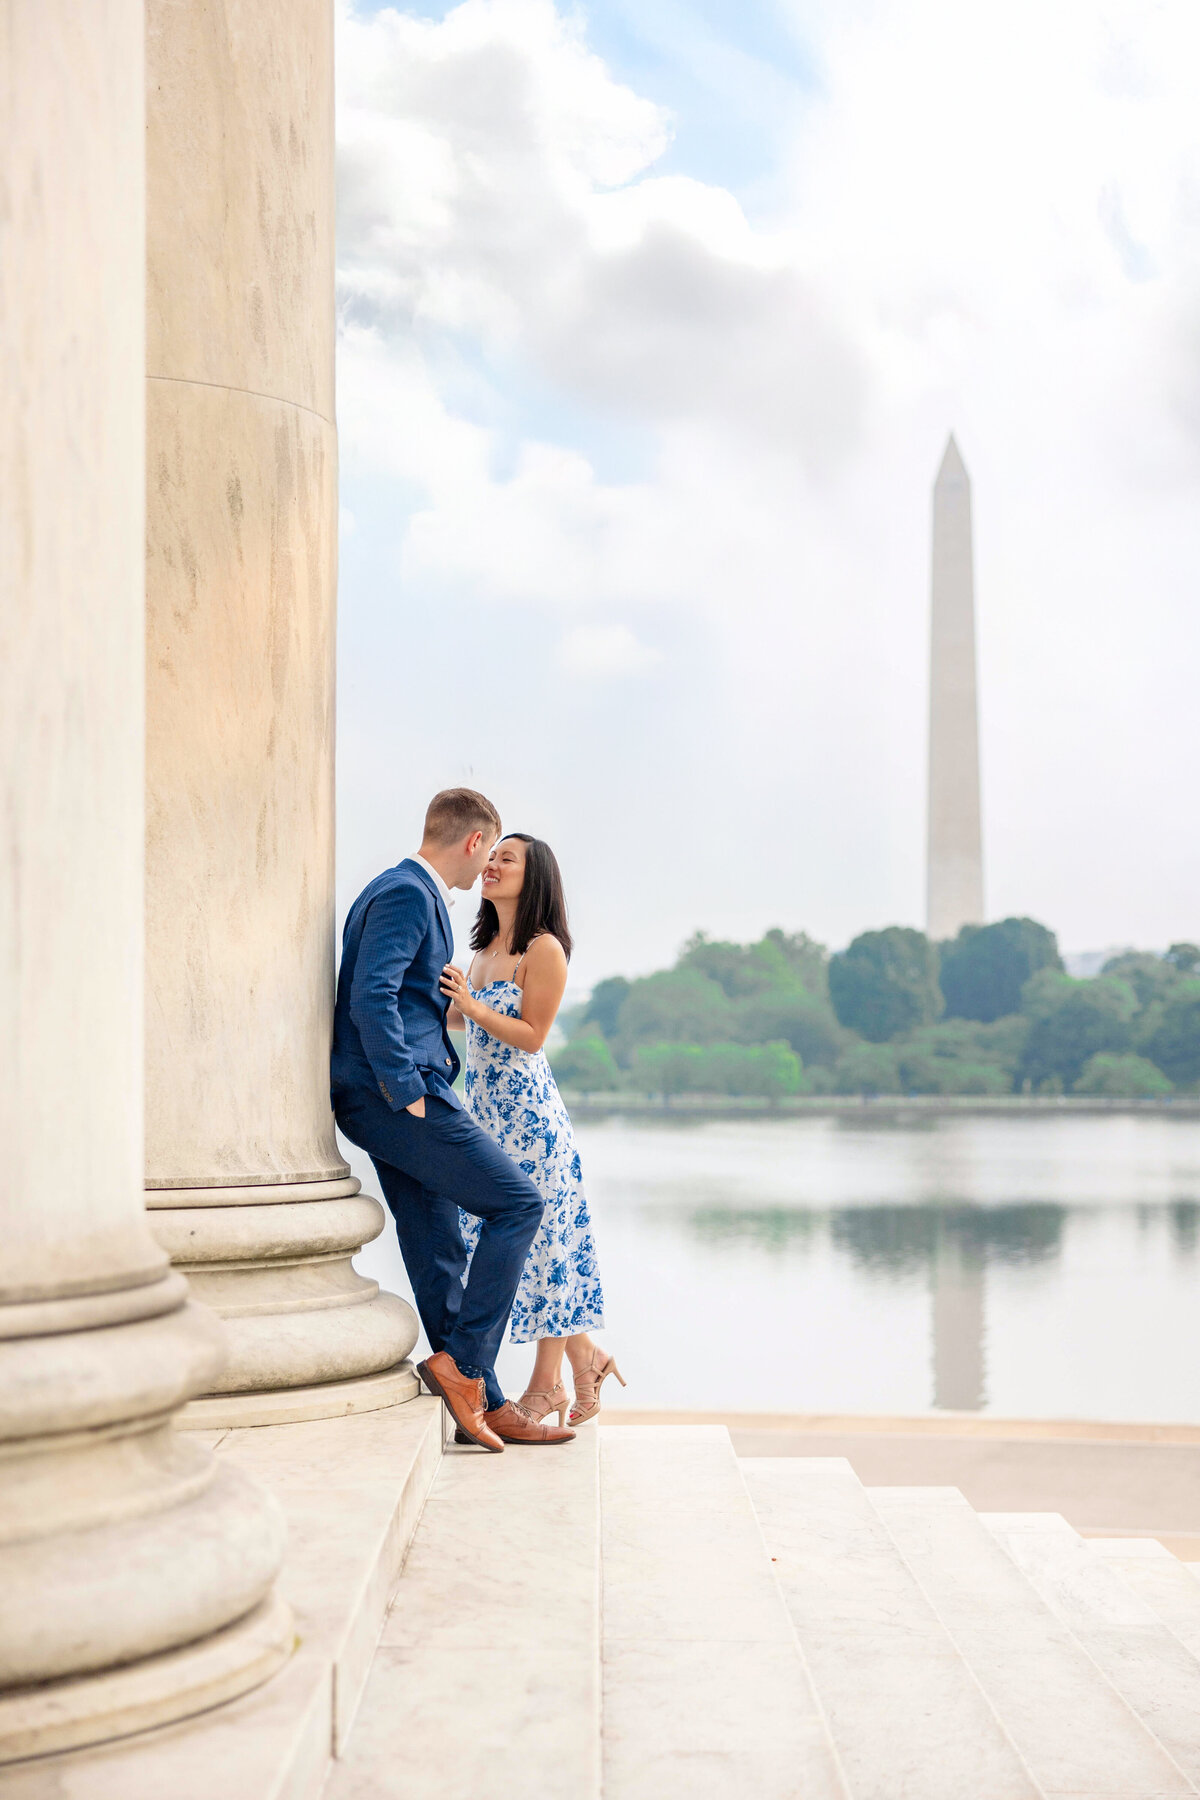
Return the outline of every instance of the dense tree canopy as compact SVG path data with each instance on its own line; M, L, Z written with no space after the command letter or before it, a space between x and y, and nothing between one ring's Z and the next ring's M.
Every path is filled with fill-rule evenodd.
M786 933L777 927L766 932L762 945L773 951L793 977L817 999L828 1000L828 954L825 947L802 932Z
M785 1044L753 1046L722 1044L705 1047L683 1044L659 1044L639 1047L634 1056L634 1082L644 1093L662 1093L664 1099L683 1092L717 1095L756 1096L774 1100L801 1090L804 1081L800 1061Z
M646 1093L758 1095L774 1100L791 1093L986 1095L1026 1092L1150 1098L1200 1091L1200 948L1189 942L1175 943L1165 955L1130 950L1110 959L1099 976L1081 981L1064 974L1053 933L1034 920L1015 917L964 931L938 948L919 931L897 927L862 934L833 959L806 934L772 930L746 945L695 934L672 968L633 980L618 976L599 983L586 1004L564 1019L572 1040L553 1053L553 1065L563 1085L582 1093L629 1086Z
M1036 1088L1049 1081L1058 1081L1061 1090L1069 1088L1080 1076L1086 1063L1099 1052L1125 1052L1131 1047L1131 1024L1137 1009L1136 995L1128 983L1113 977L1102 976L1082 981L1045 969L1025 984L1024 1005L1031 1022L1022 1057L1022 1073Z
M840 1093L855 1093L863 1095L901 1092L898 1064L894 1050L888 1044L857 1043L847 1049L839 1060L834 1073L836 1091Z
M685 946L676 966L679 971L694 971L717 983L729 999L734 1000L768 989L778 980L778 969L771 967L771 959L763 957L763 944L742 945L732 942L711 940L698 932Z
M940 982L947 1016L989 1022L1020 1011L1022 986L1041 969L1062 970L1055 934L1032 919L1012 917L984 926L964 926L956 938L940 946Z
M1028 1029L1028 1021L1017 1015L986 1024L954 1018L913 1032L896 1048L902 1091L920 1094L985 1094L1011 1092Z
M1200 980L1187 979L1180 982L1175 993L1163 1006L1160 1020L1145 1045L1146 1053L1175 1084L1192 1084L1200 1081Z
M1166 958L1157 956L1151 952L1125 952L1107 961L1100 972L1106 977L1114 977L1124 981L1134 989L1140 1007L1144 1008L1165 997L1178 981L1178 972Z
M593 990L586 1008L587 1018L595 1024L604 1037L610 1039L615 1035L620 1008L629 991L631 983L624 976L614 976L599 982Z
M829 1006L804 989L787 987L783 989L752 994L734 1003L732 1009L734 1032L739 1041L749 1044L783 1041L802 1058L805 1065L831 1066L836 1060L846 1034L839 1027Z
M619 1074L608 1045L601 1035L576 1038L559 1047L551 1056L552 1071L561 1085L584 1094L600 1091L611 1091L619 1085Z
M618 1060L627 1064L638 1045L660 1043L711 1043L730 1036L731 1007L722 986L694 967L681 967L632 981L618 1012L614 1040Z
M942 1010L937 951L924 934L913 929L893 926L857 936L845 951L831 958L829 973L830 996L838 1021L872 1043L882 1043L936 1019Z
M1077 1094L1110 1097L1153 1098L1168 1096L1172 1091L1172 1084L1154 1063L1143 1057L1132 1053L1120 1054L1102 1052L1091 1056L1072 1090Z

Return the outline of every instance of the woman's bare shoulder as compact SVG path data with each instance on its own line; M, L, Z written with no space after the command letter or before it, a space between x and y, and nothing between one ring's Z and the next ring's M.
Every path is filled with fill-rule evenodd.
M567 967L567 957L561 942L550 933L544 933L531 941L526 954L529 965L543 972L558 971L565 971Z

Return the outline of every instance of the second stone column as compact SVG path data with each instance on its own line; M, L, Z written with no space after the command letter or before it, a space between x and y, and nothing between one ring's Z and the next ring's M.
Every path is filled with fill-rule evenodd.
M156 1237L229 1328L230 1356L218 1396L194 1403L191 1422L239 1424L319 1417L391 1404L417 1392L407 1357L417 1334L412 1308L354 1272L350 1257L383 1228L382 1208L361 1193L337 1149L328 1095L334 942L334 712L337 479L334 413L332 11L329 1L150 0L148 7L148 398L147 1198Z

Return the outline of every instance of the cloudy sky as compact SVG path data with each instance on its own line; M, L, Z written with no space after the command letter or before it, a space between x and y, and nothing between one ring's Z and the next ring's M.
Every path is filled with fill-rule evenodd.
M577 983L662 965L694 928L745 938L777 923L839 945L871 925L921 922L930 486L951 428L974 480L987 909L1045 919L1069 950L1200 936L1197 686L1200 601L1200 143L1194 116L1200 16L1195 0L1011 0L1002 8L935 0L490 0L380 8L343 0L339 25L339 406L342 465L340 852L343 898L414 845L427 794L454 781L484 787L511 825L544 834L561 854L578 932Z

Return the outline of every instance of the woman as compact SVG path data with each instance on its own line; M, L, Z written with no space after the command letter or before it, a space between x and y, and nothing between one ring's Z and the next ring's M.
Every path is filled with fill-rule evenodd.
M564 1351L574 1377L573 1427L594 1418L600 1410L600 1388L610 1373L625 1385L613 1358L592 1342L590 1329L603 1326L603 1300L588 1210L571 1124L543 1050L564 993L571 943L559 864L546 843L528 834L514 832L499 840L482 875L483 896L470 943L475 954L468 975L451 963L443 971L442 990L451 1000L448 1024L467 1033L465 1096L467 1110L534 1182L547 1206L525 1264L510 1320L513 1343L537 1342L534 1370L519 1404L540 1420L557 1410L561 1425L570 1405L561 1378ZM479 1236L480 1221L462 1212L463 1238L472 1251Z

